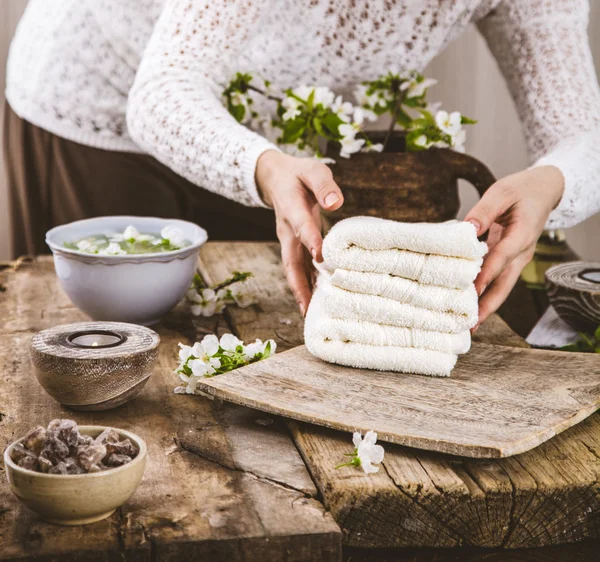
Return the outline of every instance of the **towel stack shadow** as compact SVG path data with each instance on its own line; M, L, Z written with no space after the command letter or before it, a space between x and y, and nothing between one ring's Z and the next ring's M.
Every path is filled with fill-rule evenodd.
M305 344L312 354L326 361L353 367L396 371L436 376L449 376L459 355L468 351L471 343L470 330L477 322L478 300L473 283L488 247L478 240L474 226L458 220L441 223L403 223L370 217L354 217L337 223L325 238L323 248L324 263L318 265L319 272L316 289L307 313L305 327Z

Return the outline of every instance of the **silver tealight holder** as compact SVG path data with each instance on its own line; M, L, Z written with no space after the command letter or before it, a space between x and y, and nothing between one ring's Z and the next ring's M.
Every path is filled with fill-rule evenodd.
M159 335L151 329L133 324L114 322L83 322L54 327L40 332L31 339L30 355L35 374L42 387L56 400L65 406L77 410L107 410L117 407L133 398L139 393L150 377L158 357Z

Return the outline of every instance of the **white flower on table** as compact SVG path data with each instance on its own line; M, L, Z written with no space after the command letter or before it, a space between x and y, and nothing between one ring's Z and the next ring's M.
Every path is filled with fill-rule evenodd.
M199 291L190 288L186 294L187 299L192 302L191 311L193 315L200 316L209 317L222 312L222 308L218 310L217 296L214 290L209 288L206 288Z
M240 284L234 284L229 287L229 297L241 308L246 308L257 303L258 302L255 296L248 292L244 292Z
M168 225L161 230L161 235L162 239L168 241L172 245L178 247L182 247L185 242L185 237L181 229L173 226Z
M384 450L382 446L376 444L377 438L377 433L371 430L365 434L364 439L360 432L354 432L352 440L356 450L352 453L345 454L351 457L350 461L336 466L336 469L345 466L352 466L356 468L361 467L366 474L376 473L380 469L376 465L381 463L384 458Z
M110 242L107 247L98 251L98 255L110 255L115 256L122 255L126 255L126 251L122 249L120 245L114 242Z
M270 353L275 353L277 346L275 340L269 340L263 343L261 339L256 339L255 342L244 346L244 354L249 361L254 358L258 355L262 356L267 350L268 345Z
M225 351L231 352L235 352L239 346L243 346L243 342L236 337L232 334L224 334L221 338L219 343L221 348Z

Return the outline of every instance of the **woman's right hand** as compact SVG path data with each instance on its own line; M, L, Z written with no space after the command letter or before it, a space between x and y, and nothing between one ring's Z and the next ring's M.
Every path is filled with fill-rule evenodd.
M293 157L273 150L268 150L259 157L256 169L256 181L264 202L275 210L277 234L280 242L285 275L303 316L305 315L312 294L312 259L322 262L322 241L320 211L319 207L329 211L337 210L343 203L343 194L333 179L333 174L328 166L314 159Z

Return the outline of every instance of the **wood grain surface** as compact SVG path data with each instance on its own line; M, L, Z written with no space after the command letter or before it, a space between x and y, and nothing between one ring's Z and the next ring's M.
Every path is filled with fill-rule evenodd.
M62 407L42 390L31 371L28 354L29 339L37 331L57 324L85 320L64 295L56 282L51 257L0 272L0 279L6 290L0 294L0 449L38 425L57 417L74 419L80 423L115 426L136 432L147 442L149 459L143 482L132 498L109 519L83 527L60 527L44 523L14 498L4 475L0 475L0 560L88 561L137 560L183 561L205 559L235 561L339 560L341 555L340 530L316 497L317 491L282 421L255 411L211 401L202 397L174 395L177 343L201 339L204 334L230 331L222 317L194 320L186 308L177 309L156 327L161 337L159 364L146 387L136 399L115 410L104 412L75 412Z
M354 547L438 547L421 555L398 550L385 554L385 560L412 561L466 561L476 560L521 561L595 560L590 553L598 544L580 551L575 545L558 549L532 548L573 542L600 537L600 414L594 415L527 453L504 459L471 459L388 444L382 470L370 477L352 469L333 469L352 447L350 434L301 422L286 422L328 508L343 531L345 544ZM259 305L245 309L229 308L227 315L240 338L247 339L275 337L282 351L302 343L302 322L282 274L277 244L213 243L205 246L201 253L203 273L211 280L222 280L233 269L254 271L252 287L260 296ZM528 348L499 317L493 315L477 332L474 340ZM488 550L471 551L448 549L460 546L499 547L511 550L504 554ZM378 554L374 553L367 559L375 560Z
M349 432L375 430L381 440L417 448L476 458L508 457L531 449L589 416L600 406L600 362L594 354L543 351L474 343L470 352L460 357L451 377L429 377L410 374L356 369L327 363L313 356L302 346L220 376L200 380L201 389L221 399L291 418Z

